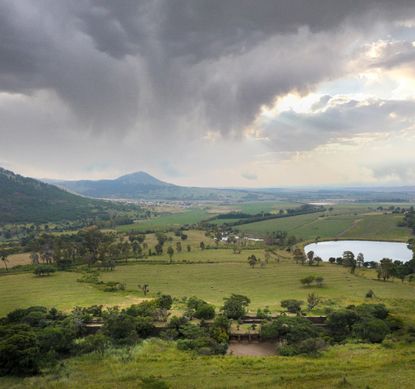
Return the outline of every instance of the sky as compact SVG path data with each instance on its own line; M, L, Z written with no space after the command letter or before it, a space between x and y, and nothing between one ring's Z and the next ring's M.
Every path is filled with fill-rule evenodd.
M64 179L94 179L111 178L137 171L145 171L163 180L183 185L229 187L247 187L393 185L415 185L415 0L139 0L67 0L0 0L0 166L30 177Z

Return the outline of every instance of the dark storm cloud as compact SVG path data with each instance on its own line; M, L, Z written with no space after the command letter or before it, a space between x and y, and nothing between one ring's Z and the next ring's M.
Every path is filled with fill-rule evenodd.
M262 105L271 103L275 97L293 90L305 91L316 83L343 71L341 48L345 37L334 37L331 32L344 25L367 29L367 20L372 24L380 20L406 17L414 1L365 0L355 1L259 0L219 0L91 1L5 0L0 3L0 91L30 94L42 89L54 91L79 119L78 128L97 131L110 130L147 129L164 134L190 130L198 132L209 129L226 133L241 130L252 121Z

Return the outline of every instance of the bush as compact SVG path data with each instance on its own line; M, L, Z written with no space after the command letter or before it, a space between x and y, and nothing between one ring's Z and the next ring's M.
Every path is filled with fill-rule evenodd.
M39 373L40 351L36 335L30 327L23 325L15 325L11 326L4 326L0 327L0 375L30 375Z
M201 305L197 308L197 309L194 315L196 318L200 319L209 320L214 318L215 316L215 307L211 305L206 303Z
M327 318L327 328L330 334L336 341L340 341L344 339L351 334L352 330L352 326L359 321L359 317L357 313L352 309L345 309L331 312Z
M158 307L164 309L169 310L171 307L173 303L173 300L171 296L169 295L162 295L156 300L157 302Z
M318 329L308 320L302 317L287 317L282 316L269 323L264 323L261 327L261 338L266 340L269 339L284 339L290 344L299 342L309 338L318 337L320 333Z
M286 309L289 312L298 314L301 310L301 306L303 303L303 301L292 299L288 299L290 300L285 300L281 301L281 307Z
M55 267L54 267L50 265L41 265L36 267L33 273L39 277L47 275L48 276L56 271Z
M97 334L87 336L83 340L78 346L78 349L80 353L85 353L96 352L102 354L106 348L110 345L111 341L110 338L101 333L97 333Z
M374 318L372 319L367 319L353 325L353 335L358 338L373 343L381 343L384 339L390 332L390 330L388 326L383 320Z
M250 302L250 300L247 296L233 294L228 298L226 298L223 308L223 314L227 317L231 319L238 319L242 317L246 314L246 309Z
M315 280L315 276L311 275L305 277L300 280L301 283L306 286L310 286L313 281Z
M388 316L389 312L385 306L386 305L380 304L363 304L356 307L356 310L359 315L359 316L366 317L371 316L380 319L385 320Z
M111 312L104 320L104 325L102 329L103 333L112 339L115 343L120 344L133 344L138 340L138 336L136 330L136 322L135 318L125 313Z

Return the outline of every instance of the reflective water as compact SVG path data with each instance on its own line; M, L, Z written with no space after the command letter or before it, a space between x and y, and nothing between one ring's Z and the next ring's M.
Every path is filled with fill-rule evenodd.
M408 249L406 243L392 242L369 241L351 240L340 240L338 241L328 241L309 244L304 249L306 253L309 251L314 251L314 255L320 257L324 260L327 260L331 257L341 257L344 251L352 251L356 257L359 253L363 253L365 261L379 261L384 258L389 258L395 260L409 261L412 257L412 251Z

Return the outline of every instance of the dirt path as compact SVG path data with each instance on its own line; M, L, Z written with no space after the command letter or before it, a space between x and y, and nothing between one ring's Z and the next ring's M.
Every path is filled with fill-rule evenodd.
M252 343L244 342L231 342L229 345L227 354L235 356L271 356L276 355L276 348L274 344L269 342L250 342Z

